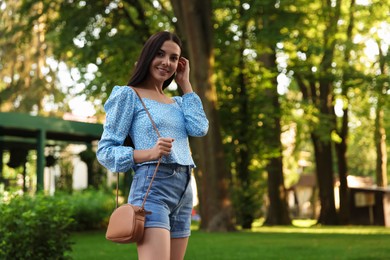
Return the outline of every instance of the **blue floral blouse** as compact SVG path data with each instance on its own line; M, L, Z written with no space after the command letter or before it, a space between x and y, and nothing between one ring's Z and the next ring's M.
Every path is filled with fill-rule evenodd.
M98 144L97 155L98 161L105 167L113 172L125 172L136 166L133 156L134 148L122 146L125 139L129 134L132 139L136 150L150 149L154 146L158 138L157 134L137 95L131 87L125 86L115 86L104 106L106 113L106 121L104 125L104 130L101 139ZM163 157L161 163L173 163L195 167L191 154L189 145L188 136L192 136L199 137L207 134L209 124L205 114L203 108L200 98L195 92L184 94L182 97L178 96L173 97L173 103L167 104L146 98L142 98L154 121L160 133L161 137L169 137L174 139L173 146L170 155ZM142 164L152 163L156 163L156 161L150 161Z

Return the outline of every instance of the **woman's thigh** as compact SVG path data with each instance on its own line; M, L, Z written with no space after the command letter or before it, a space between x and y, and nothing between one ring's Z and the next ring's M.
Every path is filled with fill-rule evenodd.
M139 260L156 260L154 259L169 260L170 258L170 232L163 228L145 228L144 235L143 239L137 245L138 256Z
M170 248L171 248L170 256L170 260L183 260L185 255L189 238L187 237L183 238L177 238L171 239L171 244Z

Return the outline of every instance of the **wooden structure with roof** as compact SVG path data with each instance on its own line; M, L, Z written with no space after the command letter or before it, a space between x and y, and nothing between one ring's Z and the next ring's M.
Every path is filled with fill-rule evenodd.
M103 125L96 123L86 123L82 122L65 120L57 118L50 117L32 116L28 114L16 113L0 113L0 183L3 179L3 152L7 150L21 151L36 150L37 152L36 176L37 180L37 191L43 190L43 176L46 163L45 154L45 146L52 145L58 142L79 143L90 145L95 141L99 140L103 131Z

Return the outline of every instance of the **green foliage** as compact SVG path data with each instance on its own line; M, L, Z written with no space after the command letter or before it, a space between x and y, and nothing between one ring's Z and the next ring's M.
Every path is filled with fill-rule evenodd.
M73 189L72 185L73 183L73 173L74 169L70 154L67 153L69 152L64 152L66 153L63 153L62 157L58 162L61 169L61 171L60 175L57 179L56 188L59 191L64 192L71 193Z
M54 48L53 54L55 59L65 62L71 68L76 69L80 72L75 81L86 87L83 91L92 102L96 98L104 100L115 85L126 85L143 44L150 35L159 30L170 29L172 22L169 18L172 14L165 1L161 1L157 4L147 1L110 1L77 0L73 1L42 1L43 9L51 10L54 15L47 18L47 43ZM25 0L23 6L24 12L29 14L35 5L33 0ZM69 90L77 91L80 86L72 85ZM101 110L100 105L96 109Z
M263 197L266 192L266 182L264 177L262 177L259 170L255 171L251 171L249 174L249 181L245 183L240 182L235 185L232 194L232 198L237 219L237 223L244 229L250 229L254 220L259 217L263 217L264 209L265 206L263 201Z
M41 195L33 197L26 196L17 196L11 199L9 203L4 203L0 204L0 259L66 259L66 253L71 251L70 228L72 222L70 206L65 200Z
M70 231L103 230L106 226L110 215L115 207L115 195L107 193L103 191L89 190L77 192L71 195L65 193L52 196L39 195L35 197L26 196L17 196L10 198L2 198L3 203L0 206L1 215L0 216L0 259L65 259L68 251L71 251Z
M0 111L7 111L30 112L44 114L43 103L44 100L52 104L52 111L49 113L56 113L63 109L65 95L58 86L57 75L57 69L50 65L46 58L50 57L52 53L52 45L45 43L45 33L46 23L52 13L48 13L42 12L40 2L32 6L30 10L24 13L22 1L2 1L0 16L0 52L0 94L2 98L0 100Z
M110 215L115 207L115 194L110 194L104 191L95 190L91 190L87 190L78 192L74 192L72 195L66 194L57 194L56 196L68 202L70 206L71 215L74 220L74 222L72 226L72 230L80 231L101 229L106 227Z
M219 110L223 134L223 139L226 156L231 167L232 179L232 196L238 222L245 228L249 228L254 218L259 216L265 190L266 179L263 175L264 170L270 158L276 158L281 157L280 136L276 124L287 111L281 111L275 104L275 100L282 102L289 102L278 96L276 78L279 72L272 55L275 51L277 42L282 40L285 36L280 33L281 28L291 29L300 15L289 10L289 3L277 4L273 1L219 1L213 2L216 22L215 41L216 70Z
M348 160L349 174L361 176L374 176L376 164L375 142L373 142L374 138L374 119L370 115L370 106L369 102L370 96L369 92L361 93L362 91L358 88L354 91L359 93L351 100L353 109L354 110L350 117L350 129L349 127L350 135L348 146L348 153L347 151ZM390 128L386 129L390 130Z

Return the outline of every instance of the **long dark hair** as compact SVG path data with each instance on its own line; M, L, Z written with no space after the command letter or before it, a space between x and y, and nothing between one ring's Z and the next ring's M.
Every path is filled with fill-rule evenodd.
M164 42L169 40L174 41L182 50L182 45L181 41L176 34L167 31L163 31L154 34L148 39L144 45L132 75L127 85L130 86L135 86L141 83L145 80L148 75L151 62L157 54ZM174 80L175 74L163 83L163 89L169 86L169 84Z

